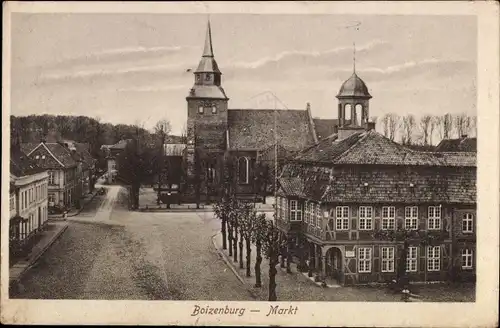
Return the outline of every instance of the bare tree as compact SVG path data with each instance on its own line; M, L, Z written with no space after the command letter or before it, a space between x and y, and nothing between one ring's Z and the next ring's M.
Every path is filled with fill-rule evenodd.
M383 129L383 133L385 137L389 137L389 128L390 118L390 114L385 114L382 118Z
M437 126L440 137L441 140L445 139L449 139L452 128L452 118L451 114L448 113L444 115L436 118L436 119L438 123Z
M429 126L429 143L432 147L433 143L433 137L435 129L438 127L438 120L436 116L431 116L431 120Z
M475 115L471 117L471 125L472 135L475 137L477 137L477 116Z
M394 141L395 140L396 132L400 125L400 119L399 115L392 113L390 114L389 115L389 136L390 140Z
M432 117L429 115L423 115L420 120L420 127L423 138L424 145L428 145L429 138L429 134L430 126L432 123Z
M411 114L407 114L409 115L404 116L402 120L402 131L401 140L403 144L408 144L408 145L412 144L413 140L413 132L416 125L416 121L414 116Z

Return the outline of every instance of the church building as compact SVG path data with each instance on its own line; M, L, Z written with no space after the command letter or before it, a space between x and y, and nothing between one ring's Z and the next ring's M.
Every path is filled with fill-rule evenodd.
M186 179L183 194L194 196L197 192L201 195L215 195L223 180L224 158L230 157L234 165L236 173L236 192L241 196L251 196L255 194L254 183L258 163L267 163L272 176L276 147L278 151L278 160L287 158L308 147L316 145L320 139L324 138L337 131L339 120L312 118L309 103L302 109L230 109L228 96L223 88L222 73L215 59L212 41L210 22L208 22L203 53L197 68L194 72L194 84L186 98L188 115L187 122L187 143L184 156ZM359 119L357 127L362 129L368 118L368 101L371 97L364 83L354 74L345 84L338 96L342 105L349 109L353 120ZM342 125L351 123L343 116L339 116Z

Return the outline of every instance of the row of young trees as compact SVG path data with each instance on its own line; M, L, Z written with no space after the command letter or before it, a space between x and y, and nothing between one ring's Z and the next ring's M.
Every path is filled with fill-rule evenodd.
M477 116L471 116L466 113L455 114L453 115L449 113L442 115L431 115L427 114L422 116L418 119L412 114L401 116L393 113L389 113L380 118L372 116L371 120L375 122L379 121L379 128L386 138L396 141L399 135L399 140L402 144L411 145L433 146L437 143L435 138L438 137L439 141L452 138L459 138L465 135L477 136Z
M216 202L214 206L215 215L221 220L221 226L223 249L228 251L229 257L233 257L234 262L239 262L240 269L246 268L246 276L251 277L251 244L255 244L256 256L256 262L254 266L255 278L255 288L262 288L261 267L263 256L269 261L269 290L268 301L277 301L276 288L276 279L277 271L276 266L279 260L279 256L283 254L283 246L280 237L280 232L272 220L267 220L264 213L258 214L253 203L246 203L239 200L233 195L226 195ZM244 264L243 255L244 248L246 257Z

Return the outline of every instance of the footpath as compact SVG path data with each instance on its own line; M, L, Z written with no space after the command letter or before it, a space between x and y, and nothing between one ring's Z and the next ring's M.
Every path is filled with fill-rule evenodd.
M9 269L9 286L16 286L22 278L36 262L50 247L62 234L68 227L68 221L62 219L62 214L57 215L49 215L45 228L41 231L37 237L38 240L31 250L28 256L18 259ZM99 190L95 189L92 193L86 195L82 200L82 206L78 210L74 209L67 213L67 217L72 217L78 215L83 210L86 205L90 203L97 194Z
M331 285L323 288L320 283L315 282L304 273L298 272L296 263L291 263L291 269L292 273L287 273L285 268L281 268L279 262L276 267L277 271L276 280L276 292L278 301L358 301L401 302L401 295L388 292L387 288L370 286L350 287L340 287L336 285ZM255 289L255 273L254 268L256 257L255 246L252 244L251 255L251 277L246 277L246 251L244 246L243 251L243 260L244 268L240 269L240 263L233 260L233 256L228 257L228 250L222 250L222 236L219 231L212 239L213 244L221 258L238 279L252 295L256 300L268 301L269 269L269 262L264 256L261 265L261 277L262 287Z
M44 230L40 232L39 240L32 248L28 256L20 259L12 266L9 269L9 285L12 286L19 282L24 275L30 268L61 235L67 228L69 224L65 221L54 221L48 220Z

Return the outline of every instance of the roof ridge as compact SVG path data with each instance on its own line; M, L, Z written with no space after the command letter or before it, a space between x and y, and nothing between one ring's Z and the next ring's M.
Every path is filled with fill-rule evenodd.
M364 140L369 136L370 132L371 131L365 131L360 133L365 135L363 136L356 141L356 142L343 152L334 158L335 160L341 158L339 157L345 156L356 146L363 140ZM347 139L356 135L358 135L359 134L354 134L350 136L347 138L342 140L347 140Z

